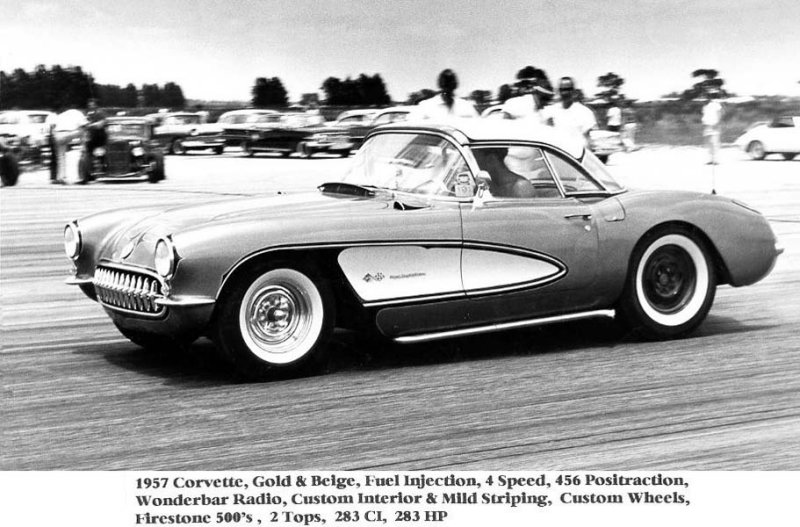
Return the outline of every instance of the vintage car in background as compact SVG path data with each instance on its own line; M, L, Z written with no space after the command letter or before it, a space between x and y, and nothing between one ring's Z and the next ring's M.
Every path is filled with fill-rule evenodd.
M800 116L781 116L770 122L755 123L741 136L734 143L754 160L760 160L771 154L780 154L786 160L793 160L800 152Z
M353 145L353 149L355 150L361 147L367 134L377 127L383 125L399 122L407 120L415 106L397 106L380 110L374 113L370 120L348 126L347 133Z
M4 137L8 138L15 137L24 142L32 147L46 147L48 143L48 139L50 131L50 126L56 116L54 112L47 111L25 110L10 110L0 112L0 137Z
M309 157L317 153L335 154L344 157L348 156L353 146L345 132L326 126L322 115L311 113L280 113L278 114L265 114L251 118L245 123L234 128L230 127L225 129L225 134L228 139L238 137L238 143L244 155L252 156L256 153L263 152L279 153L285 157L295 153L303 157Z
M154 131L154 137L170 154L183 154L192 150L211 150L216 154L222 154L225 146L225 140L223 136L223 129L221 125L204 122L202 114L187 112L172 112L174 113L158 114L159 121Z
M246 377L292 374L321 366L334 326L377 332L400 343L413 343L597 317L611 317L647 338L672 339L689 334L705 320L719 285L746 286L769 274L781 250L766 218L745 204L718 195L687 192L625 190L583 146L547 127L535 128L516 121L469 119L454 124L400 123L373 130L341 179L322 184L315 193L258 197L165 209L158 207L110 211L75 220L64 228L65 251L75 268L68 281L101 305L122 333L140 346L173 347L206 334L215 341L218 351Z
M143 117L112 117L107 119L105 128L107 139L104 145L90 148L85 147L81 153L78 168L80 182L85 183L100 178L144 178L153 184L165 178L164 157L161 145L154 137L154 123L150 119Z

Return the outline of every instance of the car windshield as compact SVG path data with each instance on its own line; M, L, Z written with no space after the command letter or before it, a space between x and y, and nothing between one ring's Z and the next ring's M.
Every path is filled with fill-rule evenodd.
M140 123L109 123L107 126L107 132L110 137L128 137L132 136L141 137L145 136L145 125Z
M168 120L167 124L178 125L183 125L200 124L201 120L199 115L180 115L178 116L171 116Z
M624 187L617 182L611 175L606 167L592 152L587 149L585 152L581 163L583 166L595 180L599 182L610 192L615 193L623 191Z
M455 196L455 184L457 174L468 173L467 165L462 155L454 145L440 136L429 134L401 133L387 133L374 136L358 151L349 170L343 179L344 183L431 196Z
M247 120L247 122L252 123L277 123L281 121L281 116L277 114L258 114L250 116Z

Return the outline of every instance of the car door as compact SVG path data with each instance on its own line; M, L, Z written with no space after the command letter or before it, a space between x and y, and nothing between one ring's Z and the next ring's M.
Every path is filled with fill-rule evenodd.
M473 149L480 168L488 171L492 179L488 194L476 204L462 206L463 251L462 258L462 279L466 294L474 300L471 315L475 321L543 315L561 311L577 311L591 304L591 287L596 279L598 251L598 234L592 208L579 198L591 186L602 188L565 157L535 146L511 146L495 145Z

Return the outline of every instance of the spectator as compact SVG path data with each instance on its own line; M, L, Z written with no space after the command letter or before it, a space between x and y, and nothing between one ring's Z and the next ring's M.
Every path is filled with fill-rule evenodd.
M611 105L606 114L606 126L607 130L614 132L620 132L622 125L622 111L617 101L613 100Z
M530 119L537 124L544 123L544 119L541 112L547 102L553 96L552 92L539 84L539 80L534 73L534 68L530 67L525 67L518 75L519 78L515 85L517 96L506 100L503 106L503 110L511 119Z
M435 96L420 102L411 117L419 119L424 119L447 120L452 118L473 117L477 117L478 114L473 104L467 100L456 96L455 91L458 86L458 80L456 74L450 69L445 69L439 75L438 80L439 94Z
M638 127L635 110L632 107L631 103L628 102L622 112L623 128L621 134L621 141L626 152L630 152L636 150L635 139L636 131Z
M714 90L707 91L708 102L703 106L702 113L702 123L704 126L704 137L709 150L710 159L707 164L717 165L719 160L721 124L723 110L722 106L717 100L718 92Z
M593 112L575 99L575 89L574 80L570 77L562 77L559 83L560 102L547 107L544 113L548 123L570 135L581 139L587 146L589 143L589 132L597 126L596 119Z

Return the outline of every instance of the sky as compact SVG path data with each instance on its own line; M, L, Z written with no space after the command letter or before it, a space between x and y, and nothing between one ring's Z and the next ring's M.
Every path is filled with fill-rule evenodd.
M464 96L477 89L496 91L501 84L514 82L516 71L529 64L545 70L552 81L569 74L589 96L597 92L597 76L613 71L625 79L624 94L637 99L651 99L692 86L691 71L705 67L719 70L728 90L741 95L800 95L800 1L796 0L385 0L0 0L0 71L33 70L36 65L79 65L101 84L178 83L189 99L247 101L256 77L279 77L294 101L307 92L318 92L325 78L381 74L393 99L402 102L412 91L436 87L436 77L443 68L452 68L460 78L459 94Z

